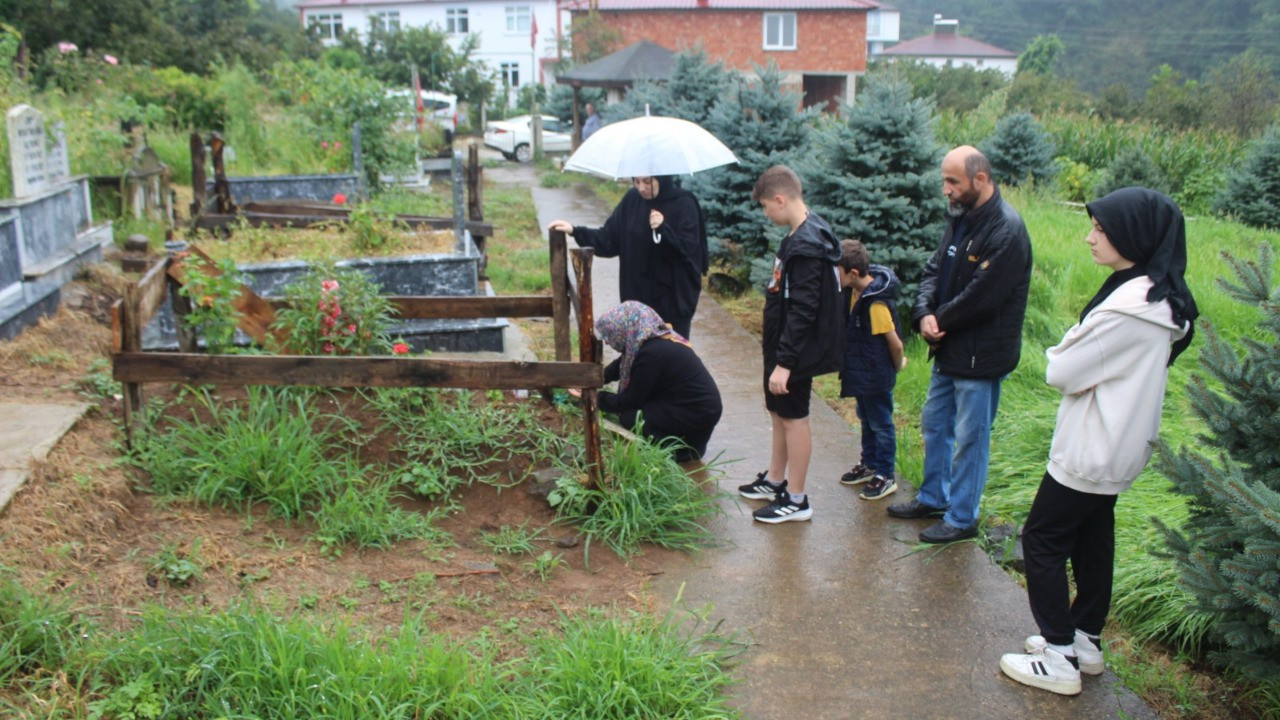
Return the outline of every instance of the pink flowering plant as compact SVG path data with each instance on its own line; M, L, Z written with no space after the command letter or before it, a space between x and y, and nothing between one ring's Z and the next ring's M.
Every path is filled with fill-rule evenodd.
M293 354L322 355L361 355L400 354L388 333L391 315L390 304L380 294L378 285L358 270L336 268L330 264L314 268L284 289L289 305L278 312L273 328L282 340L280 351Z

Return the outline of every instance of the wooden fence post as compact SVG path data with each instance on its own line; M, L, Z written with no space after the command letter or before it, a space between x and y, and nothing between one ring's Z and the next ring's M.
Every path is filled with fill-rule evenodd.
M140 292L137 284L131 284L124 288L123 301L121 306L120 319L121 336L120 340L121 350L126 353L141 352ZM124 382L123 390L124 421L127 447L134 448L135 430L142 407L141 383L136 382Z
M203 214L206 197L206 161L203 140L198 132L192 132L190 138L190 147L192 167L192 179L193 199L190 205L190 217L194 220Z
M595 251L591 248L573 250L572 257L578 293L579 362L598 363L597 345L594 332L593 294L592 287L592 265ZM583 388L582 395L582 406L584 417L584 437L586 449L588 480L592 486L602 486L604 482L598 402L598 388Z
M554 230L549 232L550 248L550 264L552 291L555 361L567 361L571 360L569 313L569 291L567 269L568 262L566 233Z
M483 209L483 168L479 156L479 146L474 143L468 146L468 159L466 167L467 202L468 220L482 222L484 218ZM487 237L473 232L472 237L480 256L480 261L478 269L478 279L482 281L488 280L487 269Z

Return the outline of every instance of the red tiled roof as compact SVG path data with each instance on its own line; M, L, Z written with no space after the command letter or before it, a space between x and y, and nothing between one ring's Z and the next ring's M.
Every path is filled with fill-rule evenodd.
M414 4L431 4L429 0L301 0L293 5L297 9L304 9L323 7L358 7L395 4L399 5Z
M598 0L598 10L605 11L682 10L709 9L714 10L761 10L774 11L797 10L840 10L863 11L878 9L883 6L876 0ZM590 4L589 0L565 0L561 6L571 11L586 11Z
M881 55L907 57L983 57L1016 58L1016 53L967 37L949 33L936 33L903 42L882 51Z

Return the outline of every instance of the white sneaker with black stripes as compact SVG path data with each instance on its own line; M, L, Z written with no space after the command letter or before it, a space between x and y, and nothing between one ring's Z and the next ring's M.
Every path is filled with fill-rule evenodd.
M813 513L807 495L803 501L798 503L791 499L790 494L786 492L781 492L774 502L767 506L753 512L753 518L758 521L773 524L791 521L806 521L810 519Z
M1000 662L1001 670L1012 679L1023 684L1043 689L1060 695L1077 695L1082 691L1081 675L1074 656L1068 657L1050 647L1045 647L1041 652L1029 654L1012 653L1003 655Z
M1079 663L1080 673L1091 675L1101 675L1105 669L1103 652L1093 640L1080 630L1075 630L1073 646ZM1034 635L1027 638L1024 643L1024 648L1027 653L1034 654L1042 652L1047 646L1047 642L1042 635Z

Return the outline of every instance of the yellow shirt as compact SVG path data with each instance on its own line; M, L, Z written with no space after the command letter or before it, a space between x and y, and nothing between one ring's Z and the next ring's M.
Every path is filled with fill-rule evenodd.
M869 312L871 327L871 335L877 335L884 334L895 330L895 321L885 302L876 301L871 304ZM858 300L860 293L854 291L850 299L850 312Z

